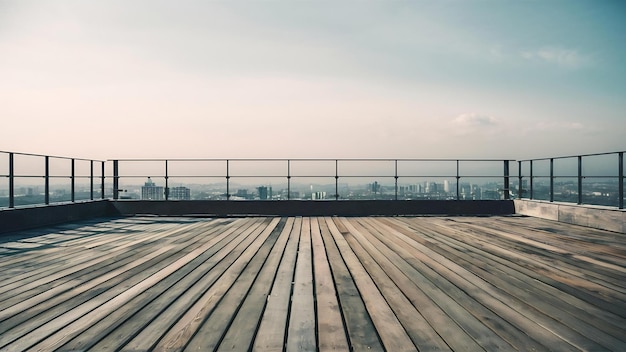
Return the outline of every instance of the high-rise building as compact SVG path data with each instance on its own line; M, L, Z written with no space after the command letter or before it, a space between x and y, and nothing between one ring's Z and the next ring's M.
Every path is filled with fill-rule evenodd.
M268 188L265 186L260 186L256 189L258 190L259 198L259 199L263 200L267 200L268 198Z
M169 193L168 199L173 200L189 200L191 199L190 194L190 189L186 187L180 186L178 187L174 187L170 188Z
M162 186L158 186L152 181L149 176L147 180L142 188L142 199L147 200L164 200L164 189Z

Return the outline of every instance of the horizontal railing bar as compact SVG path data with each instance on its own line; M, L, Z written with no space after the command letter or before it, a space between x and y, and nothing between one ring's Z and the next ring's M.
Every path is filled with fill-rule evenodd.
M333 178L337 177L342 178L396 178L394 177L403 178L456 178L458 175L376 175L329 175L325 176L321 175L277 175L234 175L230 174L229 178L284 178L288 177L295 178ZM209 175L205 176L201 175L167 175L168 178L224 178L228 175ZM165 175L132 175L130 176L119 176L120 179L129 178L144 178L148 177L155 178L165 178ZM503 175L459 175L460 178L499 178Z
M527 159L517 160L522 162L537 161L551 160L572 158L583 157L599 156L617 154L622 153L626 153L626 151L617 151L615 152L606 152L600 153L586 154L574 155L566 156L550 157Z
M67 160L86 161L106 162L106 160L91 159L83 158L77 158L58 156L29 153L15 152L4 151L0 150L0 153L12 154L17 155L27 156L44 157L48 156L47 157L51 158Z
M387 162L400 161L408 162L417 161L421 161L454 162L458 161L463 162L501 162L506 160L511 161L515 161L515 159L462 159L414 158L395 159L377 158L345 158L339 159L317 158L298 158L294 159L284 158L235 158L231 159L225 158L210 158L206 159L200 158L193 158L187 159L183 158L171 159L163 159L159 158L155 159L148 158L146 159L108 159L107 162L111 162L115 160L122 162L159 162L170 161L175 162L196 161L245 161L249 162L260 161L329 161L327 162L344 161L358 162L369 161L389 161Z

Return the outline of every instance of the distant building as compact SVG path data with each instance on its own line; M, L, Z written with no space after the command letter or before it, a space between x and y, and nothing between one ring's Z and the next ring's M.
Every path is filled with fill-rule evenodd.
M190 200L191 198L190 193L190 189L186 187L181 186L179 187L174 187L170 188L169 196L168 199L173 200Z
M263 200L267 200L268 198L268 187L265 186L261 186L257 188L259 196L259 199Z
M164 200L164 188L161 186L156 186L149 176L147 180L142 188L142 200Z
M313 200L326 199L326 192L320 191L316 192L313 192L311 195L311 199Z

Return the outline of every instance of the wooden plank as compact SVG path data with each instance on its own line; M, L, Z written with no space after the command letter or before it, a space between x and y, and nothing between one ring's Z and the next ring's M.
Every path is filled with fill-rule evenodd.
M315 311L313 293L313 282L312 264L310 218L304 218L302 224L297 258L295 272L290 315L288 325L286 347L287 351L310 351L315 350L316 346L315 322Z
M480 318L484 317L495 318L464 292L448 281L447 276L431 269L431 266L435 264L433 259L422 255L402 241L402 234L385 227L381 224L375 224L381 231L371 233L377 239L376 246L391 262L398 267L415 286L415 290L403 289L404 294L411 296L422 291L425 297L418 296L412 299L417 302L431 300L435 304L423 304L419 306L419 310L428 309L432 312L422 312L423 316L430 322L433 327L454 350L474 350L483 348L487 350L502 349L512 349L503 339L482 323ZM401 276L393 281L399 284L403 283ZM472 312L488 313L486 315L472 314ZM504 324L501 329L511 329ZM498 323L497 318L494 323Z
M82 286L95 284L107 281L100 279L114 277L106 272L117 272L116 267L123 266L139 257L144 250L146 255L154 257L151 253L154 249L148 248L141 251L125 251L121 253L109 253L83 265L72 267L72 262L67 263L68 268L60 274L55 276L64 275L52 284L46 283L47 279L43 279L40 285L33 287L29 290L16 295L6 300L7 308L0 310L0 322L17 313L24 311L27 307L31 307L70 290L74 295L81 292L76 290L78 284ZM146 261L139 258L137 265ZM173 246L167 246L167 248L173 249ZM96 277L95 281L91 278Z
M374 325L379 336L387 350L396 351L411 351L415 350L415 346L391 309L365 269L361 264L341 233L330 228L334 240L352 276Z
M626 344L617 338L624 334L622 329L607 322L603 322L595 316L589 314L589 310L583 310L574 305L567 304L566 302L570 296L553 289L548 292L544 291L546 285L523 276L494 261L491 261L491 256L486 253L482 253L478 256L471 256L465 253L471 253L475 251L468 245L459 244L462 248L458 251L452 251L440 252L440 254L478 275L504 293L493 297L504 302L507 307L515 307L519 305L511 298L516 298L532 307L517 309L521 312L530 312L537 311L558 321L591 340L612 350L620 350L626 348ZM438 236L439 245L438 249L442 249L446 242L445 236ZM495 271L503 271L501 275L491 274ZM512 322L516 321L510 317L506 319ZM440 230L441 235L446 233ZM611 331L613 336L609 335Z
M381 244L371 242L366 236L369 229L362 226L354 221L348 221L345 225L348 231L344 236L366 269L405 329L419 351L445 351L451 349L438 334L386 272L395 272L396 276L401 274L398 270L375 246ZM424 305L426 301L421 301L420 306ZM402 281L409 280L403 276ZM401 282L399 286L405 286Z
M291 301L291 293L294 276L296 259L299 242L302 223L302 217L294 218L293 227L275 278L274 283L256 334L253 345L253 350L258 351L274 352L283 351L285 345L286 335L286 328L288 323L289 309Z
M231 323L233 319L240 310L241 305L248 294L253 290L252 286L258 276L264 276L261 271L266 260L278 240L284 226L285 220L277 218L269 225L272 227L271 232L263 244L248 263L245 268L231 285L205 320L198 328L196 332L186 345L184 350L197 351L214 351L220 343ZM267 276L273 276L272 270L276 269L274 267L266 271L266 277L261 278L270 281L262 284L266 287L260 287L261 291L266 288L268 292L273 278ZM259 316L247 316L246 318L255 321L254 326L258 324ZM245 351L249 349L251 339L247 341L247 345ZM265 302L265 296L261 301Z
M525 253L530 250L523 246L516 246L507 241L501 241L497 236L487 235L475 230L468 231L465 227L461 230L453 226L448 229L448 236L457 234L464 240L475 239L482 248L499 257L503 258L511 265L515 265L528 276L541 281L589 303L597 306L606 311L612 312L626 319L626 309L620 304L621 300L616 299L606 292L605 288L583 278L569 278L560 271L562 261L558 257L551 261L547 261L536 255L529 256ZM430 227L435 226L437 220L427 226ZM431 231L423 227L422 231Z
M180 295L214 265L219 252L232 242L239 243L236 240L241 232L235 227L231 227L211 239L215 244L209 249L194 259L174 274L167 277L156 285L137 296L96 323L62 346L59 350L75 351L88 349L92 347L102 339L118 328L128 334L132 334L138 330L136 326L142 327L147 324L175 298ZM241 228L245 229L245 225L242 221ZM133 319L132 325L128 319ZM98 349L103 350L102 346Z
M317 347L319 351L345 351L349 350L348 343L336 291L334 285L333 279L321 234L320 226L318 218L311 218L311 236L313 252L313 261L316 303L318 342Z
M94 351L125 350L150 350L172 326L176 324L184 315L220 277L258 237L266 226L268 221L255 218L249 222L247 227L237 229L232 235L233 239L206 262L197 270L176 285L176 289L168 291L142 309L130 320L118 325L114 330L92 347Z
M45 336L46 338L31 348L38 350L52 350L59 347L84 329L90 326L124 304L138 294L153 286L166 277L172 274L212 246L213 242L209 241L171 263L168 261L164 267L153 266L157 271L135 283L129 280L123 291L111 290L98 296L98 299L92 299L63 314L29 333L12 344L12 348L20 349L36 340L35 336L40 339ZM103 295L108 295L107 299L101 299Z
M262 232L254 241L221 276L205 293L178 321L163 337L153 349L157 351L169 350L182 350L193 336L224 295L239 276L271 233L280 219L272 219L271 224L265 228ZM142 347L145 343L141 341ZM135 347L126 346L131 349Z
M336 225L331 218L325 217L323 222L320 222L321 233L327 253L327 255L335 283L340 305L344 319L350 347L354 351L385 351L379 338L373 323L348 268L345 263L334 239L333 233L341 235Z
M412 252L418 260L423 261L427 258L432 258L429 265L449 279L453 283L467 292L471 293L473 297L480 297L485 293L488 295L480 301L487 305L500 301L506 303L500 307L502 313L504 309L510 307L522 315L535 322L560 338L564 343L566 342L577 348L583 349L600 350L604 349L594 341L588 339L566 326L557 322L550 317L542 314L529 314L528 310L535 311L533 307L525 302L515 300L504 294L500 293L498 289L480 279L464 268L432 250L415 240L407 236L402 236L405 244L417 250ZM538 334L532 337L539 341L550 341L550 335L546 334L545 330L539 329L531 329L527 334ZM524 320L516 319L517 324L523 324Z
M279 238L269 254L264 264L251 289L247 294L241 306L220 343L218 350L227 351L239 351L250 350L262 316L266 305L269 299L270 291L275 280L278 269L284 255L288 242L292 240L290 235L293 228L294 218L282 219L285 223Z

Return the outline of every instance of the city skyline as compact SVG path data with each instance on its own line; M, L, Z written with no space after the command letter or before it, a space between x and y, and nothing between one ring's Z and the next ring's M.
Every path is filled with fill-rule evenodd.
M176 4L162 1L109 1L105 3L66 1L0 1L0 116L9 133L3 133L0 150L102 159L200 157L233 158L371 158L382 157L405 158L531 158L624 150L624 118L626 103L626 71L622 66L626 53L621 36L626 30L622 18L626 5L613 1L502 2L498 1L334 2L181 1Z

